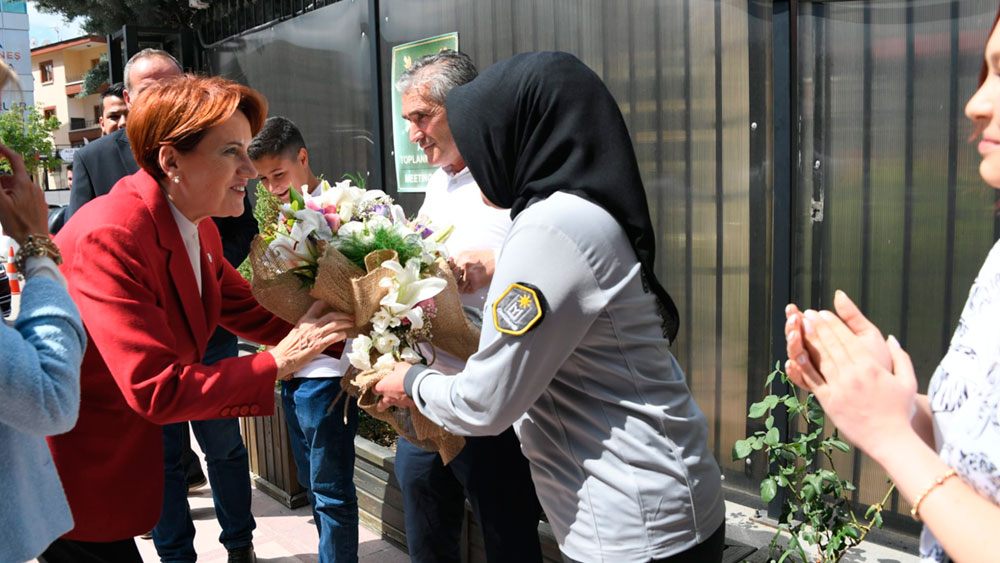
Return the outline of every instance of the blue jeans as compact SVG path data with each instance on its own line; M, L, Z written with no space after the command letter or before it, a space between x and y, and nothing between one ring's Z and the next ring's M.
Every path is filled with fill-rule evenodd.
M354 440L358 424L358 411L355 400L343 394L332 411L327 412L331 404L340 392L340 378L300 378L282 382L282 400L299 482L306 488L319 536L319 562L355 563L358 559L358 509L356 489L353 481L355 453ZM345 425L345 407L348 414Z
M421 449L399 437L395 459L395 473L403 494L406 535L409 553L413 563L459 563L461 559L459 550L461 529L467 496L482 531L487 562L492 563L520 563L541 562L542 558L537 528L541 512L527 462L520 450L520 444L513 430L509 427L503 434L491 437L467 437L465 447L446 467L438 454Z
M205 456L217 519L222 529L219 541L229 550L251 545L255 523L251 510L251 495L248 454L240 434L238 418L191 421L191 428ZM183 434L187 432L187 423L164 425L163 433L165 473L163 505L160 518L153 530L153 541L162 562L192 562L198 559L193 545L195 530L189 511L186 475L182 460L184 445ZM230 334L220 334L221 327L212 337L203 362L207 365L238 354L236 337Z

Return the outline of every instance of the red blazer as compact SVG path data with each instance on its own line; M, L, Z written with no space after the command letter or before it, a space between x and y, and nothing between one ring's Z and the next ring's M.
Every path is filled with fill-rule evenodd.
M81 406L77 425L69 433L49 438L49 445L73 513L75 528L63 537L75 540L103 542L130 538L151 530L160 516L163 489L162 424L191 420L273 414L276 364L269 353L226 359L210 366L200 365L208 339L218 324L251 341L273 345L292 328L256 303L246 282L224 258L219 234L212 220L200 221L202 292L200 298L191 264L165 196L152 176L142 170L119 181L110 193L81 208L55 237L65 260L62 268L72 297L81 313L89 338L81 369Z

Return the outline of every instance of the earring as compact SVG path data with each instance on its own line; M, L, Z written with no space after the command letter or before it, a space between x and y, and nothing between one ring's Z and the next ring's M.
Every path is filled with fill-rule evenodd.
M173 183L178 184L181 182L181 178L178 176L174 176L172 179Z

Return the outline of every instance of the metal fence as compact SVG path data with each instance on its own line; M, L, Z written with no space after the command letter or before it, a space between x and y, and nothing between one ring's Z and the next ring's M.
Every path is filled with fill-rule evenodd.
M310 3L213 1L213 15L202 30L210 70L256 87L271 100L271 113L285 115L302 126L315 168L333 176L360 170L391 193L395 188L389 93L389 56L393 45L458 30L460 45L482 68L515 52L558 49L574 53L601 75L618 101L632 135L658 234L657 272L679 305L683 327L673 348L712 427L711 442L731 493L755 497L766 461L732 462L731 445L757 428L746 416L748 405L760 399L765 375L783 355L783 305L790 300L809 306L828 306L835 289L846 289L886 332L895 334L912 353L923 390L944 351L974 275L1000 230L992 208L995 192L981 184L961 107L974 90L995 0L895 0L827 2L716 0L351 0ZM837 464L860 483L855 500L871 503L885 491L884 473L863 455L844 454ZM400 201L414 212L421 197L399 193ZM905 502L894 498L893 510L903 514ZM889 518L890 525L906 528L905 520Z

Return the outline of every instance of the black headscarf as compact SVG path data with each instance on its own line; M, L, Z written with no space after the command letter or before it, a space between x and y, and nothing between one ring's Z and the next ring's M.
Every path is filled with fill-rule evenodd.
M572 54L557 52L519 54L491 66L469 83L452 89L446 99L447 118L457 147L483 193L493 204L510 209L512 218L532 204L560 191L571 193L602 207L614 217L623 228L641 263L644 285L657 296L665 336L674 341L680 320L675 304L654 274L655 240L645 194L631 140L617 104L599 77Z

